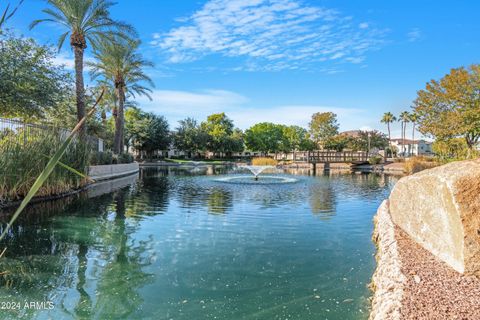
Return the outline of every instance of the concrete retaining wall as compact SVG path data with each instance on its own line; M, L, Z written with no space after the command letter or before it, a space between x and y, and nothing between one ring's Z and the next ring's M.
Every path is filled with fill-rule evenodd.
M128 175L133 174L139 171L139 164L136 162L133 163L125 164L106 165L92 166L89 167L89 175L93 180L98 181L111 179Z

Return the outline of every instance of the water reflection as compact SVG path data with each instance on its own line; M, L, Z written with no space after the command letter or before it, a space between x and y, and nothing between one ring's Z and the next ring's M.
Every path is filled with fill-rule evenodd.
M309 189L309 200L311 211L314 215L318 215L321 219L328 219L334 215L335 215L335 192L332 185L328 183L317 183L311 185Z
M30 207L10 231L4 243L8 248L0 263L0 301L52 301L56 307L52 310L23 310L2 312L2 319L34 318L75 319L235 319L316 318L357 319L368 313L365 307L369 292L366 286L373 270L373 246L370 241L372 215L397 178L373 174L338 174L334 172L309 176L297 170L296 183L272 185L241 185L218 183L213 177L231 172L231 168L210 166L200 172L174 167L161 167L141 170L139 178L125 179L124 183L110 182L71 198ZM107 185L121 188L108 193ZM352 304L341 304L344 299L354 299ZM0 219L4 223L9 216L5 213Z
M233 201L231 193L223 189L219 188L215 188L210 191L207 200L208 212L214 214L223 214L227 213L228 209L233 206Z
M29 208L26 215L12 229L6 238L7 251L1 262L0 293L0 301L23 301L52 301L56 307L51 313L52 318L98 319L131 317L142 300L137 289L149 281L151 275L143 271L143 267L148 266L155 254L151 249L151 237L140 241L130 238L139 228L136 220L127 220L127 212L131 210L128 199L132 195L128 187L112 193L97 197L92 202L83 195L63 202L57 201L49 206L42 205ZM23 310L11 310L3 315L1 319L31 318L36 311L21 308ZM40 207L44 210L40 218L29 220Z

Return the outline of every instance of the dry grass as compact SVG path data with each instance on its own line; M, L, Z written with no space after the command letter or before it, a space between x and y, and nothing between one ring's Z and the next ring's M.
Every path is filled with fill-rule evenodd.
M252 161L252 165L256 165L261 166L269 165L274 166L278 164L277 160L271 158L265 157L260 157L256 158L253 158Z
M428 169L439 166L441 164L432 158L429 158L421 156L416 156L418 157L414 157L410 158L404 162L404 169L407 174L412 174Z

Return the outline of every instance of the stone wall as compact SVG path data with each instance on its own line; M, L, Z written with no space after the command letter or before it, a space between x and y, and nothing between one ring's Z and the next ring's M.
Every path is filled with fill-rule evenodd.
M124 176L135 173L139 171L139 165L136 161L135 163L123 164L106 165L90 166L89 169L89 175L93 180L98 181L112 179L118 177Z
M389 209L393 222L401 228L414 240L433 254L459 272L463 273L480 275L480 160L455 162L428 170L400 179L393 189L389 199Z

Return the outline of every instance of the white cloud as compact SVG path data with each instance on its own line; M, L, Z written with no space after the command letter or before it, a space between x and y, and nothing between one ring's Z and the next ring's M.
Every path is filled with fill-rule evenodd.
M295 69L316 62L326 62L330 61L350 63L363 58L367 51L375 49L383 43L383 31L371 28L364 22L357 24L353 22L351 17L345 17L335 10L305 5L298 0L210 0L199 10L189 17L181 20L182 25L167 32L154 34L151 43L167 54L170 62L175 63L194 61L211 54L217 54L227 57L242 57L245 68L238 70L272 70Z
M52 60L55 65L62 66L69 70L74 70L75 66L75 64L74 57L70 54L64 51L62 51L57 54ZM94 61L92 57L85 56L84 58L84 62L93 61ZM84 65L84 70L89 72L90 68L88 66Z
M258 122L270 122L307 127L312 114L316 112L336 112L342 130L358 129L362 125L370 124L372 118L361 109L316 105L283 105L264 107L255 106L247 97L231 91L210 89L195 92L174 90L155 90L152 95L153 101L149 101L146 97L141 97L137 100L142 109L166 116L172 128L176 127L178 121L187 117L192 117L200 121L205 120L207 116L213 113L225 112L234 122L236 126L245 129Z
M65 53L62 52L62 53L57 54L53 59L53 63L60 66L64 66L66 69L73 70L74 68L74 59Z
M248 102L247 98L239 94L225 90L204 90L196 92L172 90L154 90L151 95L152 101L143 96L136 99L145 110L154 112L165 115L169 118L173 118L176 121L184 118L190 116L195 118L202 119L208 114L230 110Z
M332 112L336 114L339 122L345 130L350 129L350 125L357 125L352 123L352 120L362 115L363 111L359 109L335 107L316 105L286 105L284 106L277 106L269 108L244 108L235 110L228 113L229 116L234 120L236 125L243 129L245 129L259 122L270 122L288 125L298 125L303 127L307 127L313 113L320 112Z
M369 24L364 22L362 23L360 23L359 26L360 29L367 29L369 26Z
M422 34L419 28L413 28L412 30L407 33L407 35L408 41L413 42L415 42L421 39L422 38Z

